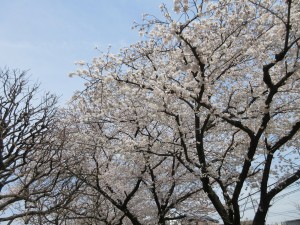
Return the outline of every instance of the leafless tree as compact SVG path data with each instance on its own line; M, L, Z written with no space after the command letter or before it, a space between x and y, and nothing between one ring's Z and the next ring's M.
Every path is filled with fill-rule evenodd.
M37 84L30 85L29 79L25 71L4 69L6 70L0 70L0 211L1 213L0 222L7 221L10 225L15 219L22 220L26 224L33 221L39 221L39 224L45 224L43 218L58 209L65 206L71 199L69 193L76 189L78 183L71 178L64 174L63 165L61 161L61 154L63 142L62 134L54 133L56 128L57 96L47 93L40 99L37 96L39 88Z

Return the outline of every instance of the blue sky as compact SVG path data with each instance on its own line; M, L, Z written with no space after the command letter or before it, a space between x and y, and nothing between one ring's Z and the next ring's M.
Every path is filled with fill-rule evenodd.
M139 36L137 31L131 29L134 21L141 21L143 13L160 14L159 6L162 0L108 0L110 1L99 0L1 0L0 15L0 67L18 68L22 70L29 70L33 81L37 79L41 82L43 90L50 91L62 96L62 102L70 98L74 90L81 88L81 80L68 78L68 74L76 69L74 62L80 60L89 61L99 53L93 47L98 46L104 51L110 43L116 50L138 40Z
M44 91L50 91L61 96L61 103L69 99L76 89L82 89L82 80L74 78L69 78L68 74L76 70L75 61L82 60L89 62L93 57L97 57L98 53L94 48L98 45L100 49L105 50L111 44L115 50L133 43L139 39L138 32L131 29L134 21L141 22L143 12L160 16L159 4L164 0L1 0L0 15L0 67L18 68L22 70L29 70L32 81L39 80L41 87ZM300 217L300 212L297 214L293 203L300 203L299 192L297 192L275 203L269 215L268 221L278 221ZM249 210L247 213L250 219L252 210ZM165 2L171 3L173 0L165 0ZM289 189L288 192L294 189Z

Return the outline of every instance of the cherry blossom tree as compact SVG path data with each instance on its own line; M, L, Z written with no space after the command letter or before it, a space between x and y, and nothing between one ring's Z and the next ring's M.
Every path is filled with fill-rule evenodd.
M148 15L144 19L144 23L135 25L142 36L142 40L114 54L109 51L94 59L92 63L78 62L80 68L73 74L86 79L86 89L74 96L75 107L83 109L76 115L83 127L85 140L79 138L80 132L76 132L81 145L73 148L85 155L86 149L99 147L93 158L89 157L90 163L84 162L80 168L80 172L74 171L85 183L98 182L99 191L104 197L107 192L115 193L106 183L111 182L124 193L120 205L128 204L144 183L152 195L157 207L152 207L158 215L161 209L152 188L156 185L156 174L152 179L151 170L161 165L163 169L159 171L162 186L167 185L170 179L182 185L179 191L189 186L189 182L195 183L194 190L201 189L225 224L241 225L241 211L240 200L251 190L260 192L259 206L253 219L253 225L264 224L271 200L279 193L300 178L299 151L299 131L300 125L299 110L300 64L299 60L300 36L300 0L223 0L217 1L201 0L174 0L173 13L164 5L160 6L165 18L161 19ZM104 176L106 166L112 168L103 183L98 175ZM173 199L175 210L184 210L177 203L178 197ZM175 168L181 176L174 176L174 172L164 173ZM106 162L99 163L98 157L107 157ZM112 204L115 200L110 196L105 196ZM90 131L92 127L99 130L97 134ZM95 177L85 176L91 170ZM147 218L149 210L140 216ZM124 171L123 181L120 177L120 171ZM164 194L168 193L169 188L163 188ZM155 223L162 224L158 216ZM131 220L132 224L141 224L135 221ZM108 189L102 193L100 189Z
M66 139L69 143L66 147L65 156L68 160L67 164L68 170L75 177L84 183L81 194L73 203L70 207L74 220L76 217L78 223L107 224L165 224L169 221L179 219L185 217L184 210L179 210L181 214L174 214L177 208L185 208L184 206L188 200L190 205L197 206L197 213L200 213L200 209L207 213L211 207L201 199L202 187L191 177L189 173L174 156L170 154L163 157L155 155L145 154L143 150L139 150L135 152L129 151L125 145L130 145L133 143L125 137L126 135L123 130L114 129L114 124L108 121L104 122L91 117L97 110L95 107L92 111L88 102L80 102L85 100L84 95L80 95L80 100L73 101L74 107L68 109L65 113L65 122L69 135ZM147 145L149 151L153 148ZM190 198L198 199L193 201Z

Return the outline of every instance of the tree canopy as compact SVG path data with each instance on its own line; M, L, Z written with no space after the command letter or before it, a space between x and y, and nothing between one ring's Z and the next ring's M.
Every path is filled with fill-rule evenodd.
M259 205L252 224L264 224L272 199L284 189L300 178L299 158L299 83L300 5L298 0L277 1L228 0L216 1L199 1L175 0L173 13L164 4L160 7L165 18L161 19L148 15L144 19L144 23L135 25L142 35L142 40L114 54L109 51L96 58L91 63L77 62L80 68L73 74L82 77L86 80L86 89L74 96L73 117L81 124L75 139L84 159L80 165L79 177L106 199L134 224L165 224L174 214L184 216L187 210L203 213L197 202L201 201L210 203L225 224L240 224L242 209L239 201L249 190L260 192ZM147 210L142 212L141 208L144 203ZM82 167L87 167L88 175ZM191 194L184 194L183 190Z

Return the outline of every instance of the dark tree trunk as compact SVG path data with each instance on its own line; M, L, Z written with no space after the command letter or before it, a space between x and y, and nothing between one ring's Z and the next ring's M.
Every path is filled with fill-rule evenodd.
M264 225L265 223L267 213L270 206L269 203L271 202L265 199L262 199L260 203L256 213L253 221L253 225Z

